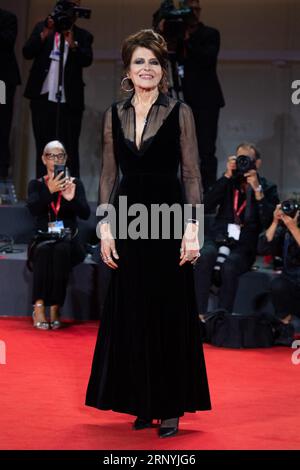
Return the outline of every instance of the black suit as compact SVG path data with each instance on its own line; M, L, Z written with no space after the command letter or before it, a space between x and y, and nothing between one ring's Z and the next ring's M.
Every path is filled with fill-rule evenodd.
M246 199L246 206L241 215L242 226L239 240L221 266L221 276L222 282L219 294L219 307L232 312L235 296L238 286L239 276L250 269L255 259L259 233L270 225L273 217L273 212L279 201L276 184L269 184L265 178L259 177L264 196L261 200L257 201L250 185L245 194L239 193L238 208ZM218 245L214 240L224 238L227 234L228 223L235 223L234 210L234 192L235 188L234 179L223 176L218 180L210 191L204 196L204 203L205 211L210 212L218 206L217 214L210 228L209 235L204 243L199 260L195 267L195 283L199 313L203 314L207 313L207 309L213 271L218 254Z
M0 80L4 82L6 87L6 104L0 104L0 177L7 177L10 159L9 142L13 111L13 103L16 87L20 83L20 76L14 50L17 33L17 17L13 14L0 8Z
M81 128L82 116L84 108L84 84L82 74L82 68L91 65L93 58L92 47L93 37L89 32L74 25L73 29L74 39L79 45L73 50L69 49L64 71L64 87L66 99L66 103L61 104L61 114L59 134L57 137L55 130L57 104L48 100L48 94L41 95L42 88L49 71L51 62L50 56L54 42L54 33L49 34L43 42L40 35L45 25L41 21L35 27L30 37L23 48L23 54L26 59L34 59L25 91L24 96L31 100L32 120L34 133L36 141L37 159L37 177L41 176L44 172L41 156L45 145L50 141L57 138L65 144L69 158L68 162L73 176L79 176L79 139Z
M216 182L217 167L217 160L215 156L218 120L220 108L225 105L223 95L216 71L217 63L217 59L220 47L220 35L218 30L199 23L196 31L191 34L190 38L186 41L185 46L184 74L183 85L184 99L191 107L193 111L195 119L203 183L205 192Z

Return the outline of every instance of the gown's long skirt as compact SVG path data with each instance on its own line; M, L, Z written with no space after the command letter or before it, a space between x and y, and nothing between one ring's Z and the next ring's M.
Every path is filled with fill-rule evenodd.
M163 419L182 416L186 412L210 409L210 402L200 328L195 301L192 264L187 263L180 268L179 263L181 240L117 239L116 244L120 258L117 262L119 268L113 272L105 303L93 360L92 369L87 392L86 405L105 410L112 410L146 418ZM120 194L126 194L131 202L138 201L149 202L148 194L155 194L151 201L173 202L179 199L179 181L175 178L166 185L165 178L161 188L157 177L153 180L149 175L144 177L124 177L121 186Z

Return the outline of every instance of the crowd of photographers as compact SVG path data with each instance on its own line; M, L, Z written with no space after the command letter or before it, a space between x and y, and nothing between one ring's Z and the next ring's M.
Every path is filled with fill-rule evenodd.
M200 258L195 266L195 282L199 316L204 323L209 313L209 298L212 288L218 295L218 308L232 313L240 276L251 269L257 255L257 246L260 254L271 254L283 259L282 274L273 280L269 294L276 314L274 320L278 344L291 344L293 336L292 315L299 316L300 258L300 230L298 224L298 206L296 201L290 200L280 204L276 185L263 178L260 173L262 158L256 146L246 142L239 145L234 156L229 156L224 174L216 181L217 161L215 155L215 146L220 108L224 107L224 99L216 72L217 58L220 46L220 33L215 29L204 25L200 20L201 8L199 0L186 0L182 9L175 9L173 1L165 0L154 16L155 26L165 37L178 65L183 66L182 87L185 101L191 106L195 118L204 190L204 203L206 212L214 215L202 249ZM78 16L89 17L90 11L80 7L80 1L59 0L53 12L35 26L23 49L24 57L33 61L24 95L30 99L33 129L36 145L36 177L41 177L45 172L42 156L47 144L58 137L64 144L72 176L79 177L79 141L84 103L83 68L89 66L93 59L92 47L93 37L89 32L75 25ZM2 122L0 128L0 178L7 178L9 161L8 145L15 88L21 81L14 54L14 48L17 32L17 23L15 15L0 9L0 58L5 67L1 67L0 78L7 83L7 107L0 107Z

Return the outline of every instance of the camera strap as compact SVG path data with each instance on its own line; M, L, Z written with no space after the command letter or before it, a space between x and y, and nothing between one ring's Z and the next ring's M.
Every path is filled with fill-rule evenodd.
M236 189L234 191L234 198L233 202L234 216L236 221L240 224L240 216L244 210L245 210L247 201L246 200L242 203L240 207L238 208L239 191L240 190Z
M50 205L50 206L55 214L56 220L61 207L62 194L59 190L58 197L56 204L52 201ZM47 176L49 175L45 176L45 182L48 188L48 184L49 176Z

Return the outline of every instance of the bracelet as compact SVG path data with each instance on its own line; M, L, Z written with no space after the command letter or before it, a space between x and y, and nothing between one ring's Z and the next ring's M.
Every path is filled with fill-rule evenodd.
M194 224L199 225L199 221L196 219L187 219L187 222L185 223L193 223Z

